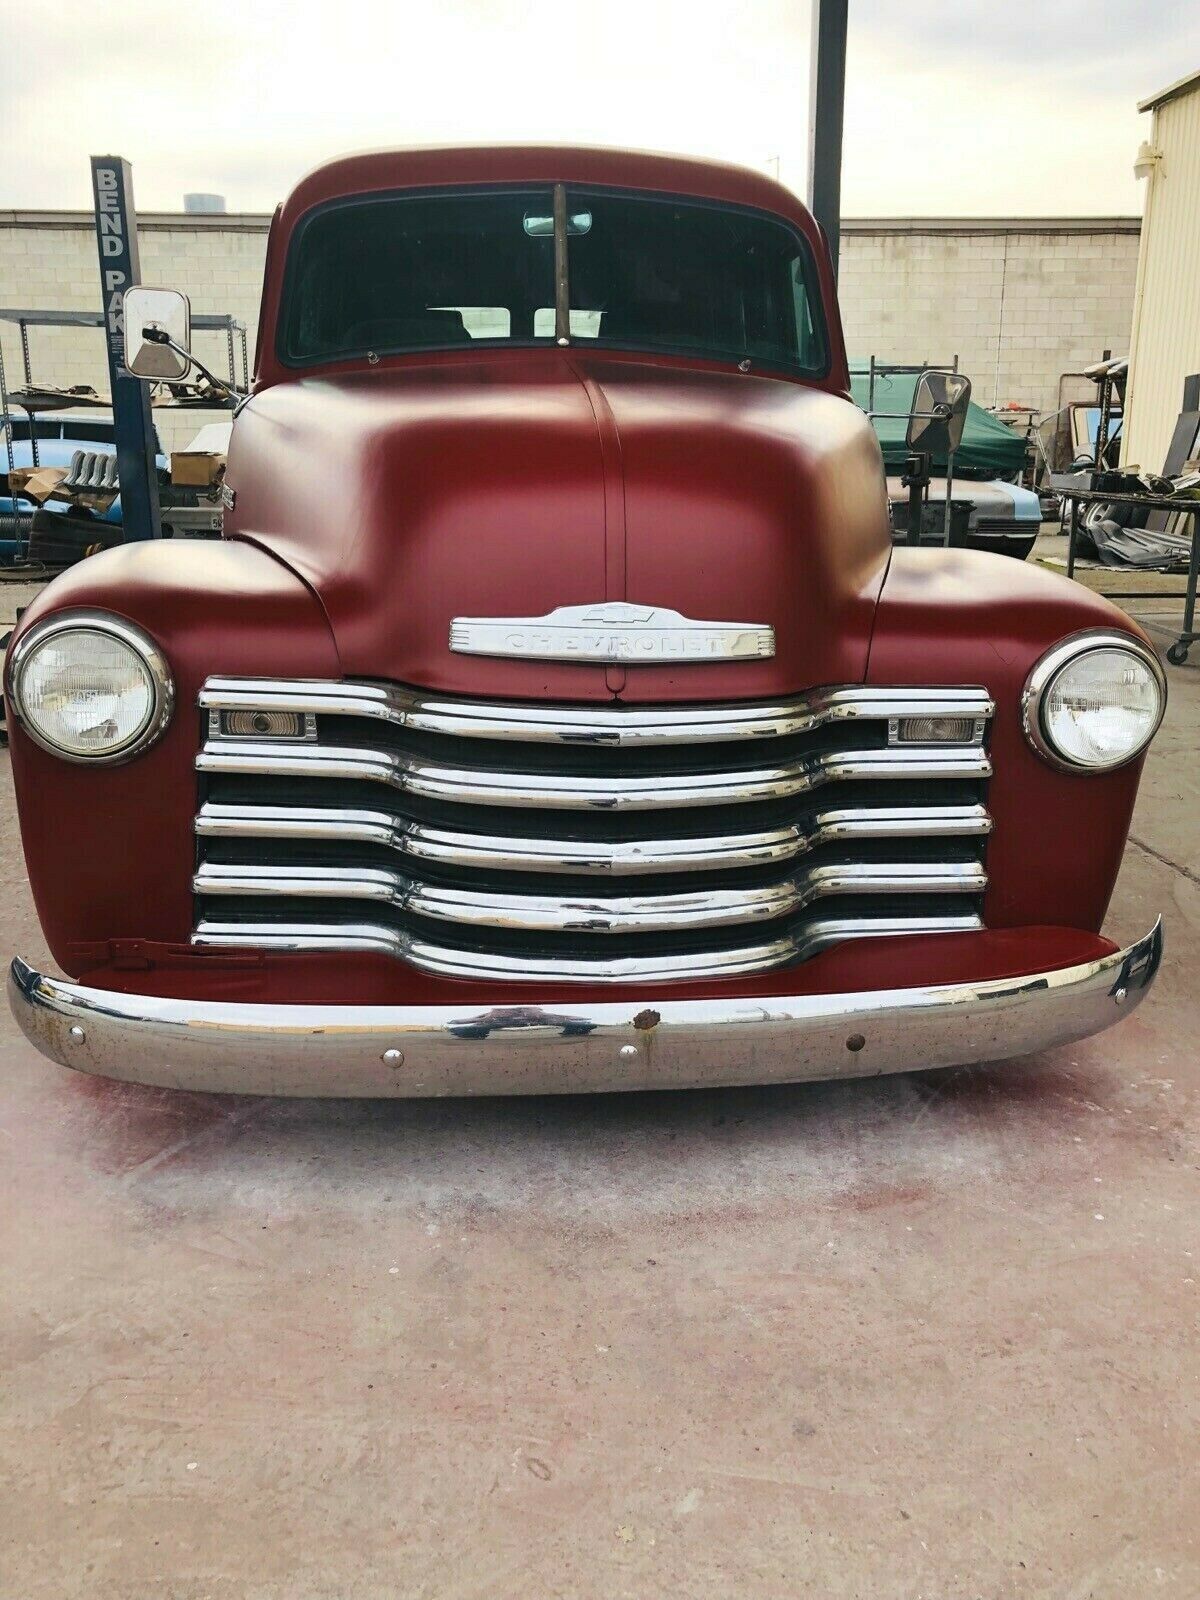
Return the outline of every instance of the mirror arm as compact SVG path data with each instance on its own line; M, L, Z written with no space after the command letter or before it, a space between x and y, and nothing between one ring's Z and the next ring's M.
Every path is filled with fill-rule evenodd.
M155 327L144 327L141 336L148 342L167 347L184 359L215 387L223 391L237 404L249 397L244 394L227 380L221 378L211 371L187 348L179 344L162 329Z

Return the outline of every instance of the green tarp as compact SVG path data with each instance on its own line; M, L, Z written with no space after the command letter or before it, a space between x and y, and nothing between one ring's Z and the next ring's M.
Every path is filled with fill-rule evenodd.
M960 449L954 454L955 475L967 473L977 477L1009 477L1021 471L1026 455L1025 438L980 407L971 402ZM874 417L873 424L881 445L887 472L893 475L902 472L907 453L905 438L918 375L912 373L883 375L876 373L873 410L887 414ZM855 362L850 366L853 398L864 410L868 410L870 392L869 365ZM933 474L945 473L945 457L933 457Z

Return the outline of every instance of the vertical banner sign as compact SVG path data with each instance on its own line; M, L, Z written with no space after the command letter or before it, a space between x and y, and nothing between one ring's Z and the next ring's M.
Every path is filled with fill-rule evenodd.
M124 367L124 331L123 298L126 289L141 281L130 164L121 157L93 156L91 161L95 220L124 533L126 541L161 537L158 486L149 386L128 374Z

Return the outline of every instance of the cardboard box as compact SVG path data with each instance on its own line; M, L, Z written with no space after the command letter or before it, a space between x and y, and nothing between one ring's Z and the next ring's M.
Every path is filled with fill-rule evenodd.
M206 488L215 486L223 475L226 463L225 455L215 452L184 451L171 453L171 481L175 486Z
M67 468L46 466L37 468L15 468L8 475L8 485L11 494L19 494L39 505L43 504L54 492L67 474Z
M77 491L62 494L62 498L67 499L70 503L102 514L107 512L118 497L119 489L105 492Z

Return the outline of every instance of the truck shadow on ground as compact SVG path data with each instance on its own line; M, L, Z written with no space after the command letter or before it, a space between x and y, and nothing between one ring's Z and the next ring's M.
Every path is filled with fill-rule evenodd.
M189 1176L282 1192L306 1185L348 1186L360 1200L385 1193L435 1205L464 1193L510 1201L548 1186L577 1196L619 1188L630 1195L693 1177L723 1190L739 1182L838 1181L867 1164L916 1177L1042 1162L1074 1137L1089 1143L1122 1123L1119 1079L1107 1063L1071 1057L1064 1051L988 1066L760 1088L435 1100L297 1100L190 1094L86 1078L68 1079L61 1085L69 1106L59 1134L94 1172L167 1184Z

